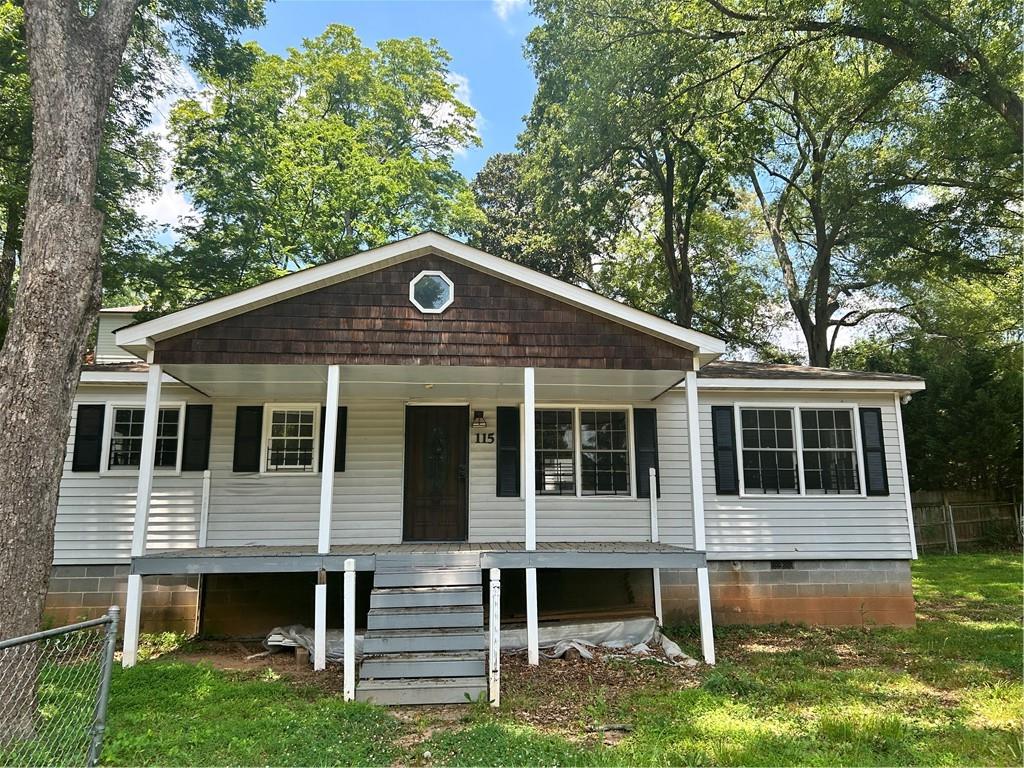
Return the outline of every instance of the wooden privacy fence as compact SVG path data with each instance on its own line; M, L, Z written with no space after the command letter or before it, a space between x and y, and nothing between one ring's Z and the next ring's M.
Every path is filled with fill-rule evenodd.
M912 493L913 513L918 552L923 553L947 552L955 554L963 550L994 548L1021 545L1024 535L1021 506L1017 497L998 499L991 492L971 491L919 491Z

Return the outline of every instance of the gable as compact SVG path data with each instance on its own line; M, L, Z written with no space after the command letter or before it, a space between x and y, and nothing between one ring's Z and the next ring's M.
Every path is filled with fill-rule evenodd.
M153 361L165 364L261 364L442 365L652 370L688 370L692 365L692 353L683 347L434 253L414 258L223 319L156 342ZM424 270L442 270L454 283L454 302L440 314L423 314L409 300L409 282Z

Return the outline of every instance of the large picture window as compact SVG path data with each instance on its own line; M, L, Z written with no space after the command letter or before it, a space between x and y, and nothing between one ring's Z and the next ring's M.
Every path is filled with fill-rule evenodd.
M741 489L744 494L788 495L860 494L862 490L858 453L860 448L856 407L776 407L739 405L738 410L738 435L742 458Z
M268 471L315 471L314 458L316 454L316 408L293 407L269 408L266 452L266 467Z
M108 448L107 466L108 470L129 469L138 469L141 462L142 439L145 410L141 408L113 407ZM182 421L180 407L160 408L158 417L154 466L159 469L177 469L179 459Z
M538 408L535 417L536 440L535 457L536 486L538 495L583 496L628 496L632 494L631 461L631 442L628 409L560 408Z

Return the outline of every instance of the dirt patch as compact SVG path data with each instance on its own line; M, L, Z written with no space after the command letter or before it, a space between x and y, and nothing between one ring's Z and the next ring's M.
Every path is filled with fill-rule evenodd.
M314 672L311 663L297 661L296 656L291 649L285 648L267 655L259 655L266 651L259 642L223 641L204 641L191 642L178 649L163 655L164 658L191 664L205 664L222 671L234 673L249 677L267 679L282 679L297 685L309 686L330 693L343 694L343 670L340 664L328 663L325 672Z
M631 657L621 652L597 648L592 659L542 659L539 666L529 666L525 653L503 654L501 671L502 710L541 730L558 734L574 740L582 740L613 742L621 739L628 730L609 727L618 724L610 721L620 704L639 690L664 691L694 687L699 684L698 668L671 666L663 656Z

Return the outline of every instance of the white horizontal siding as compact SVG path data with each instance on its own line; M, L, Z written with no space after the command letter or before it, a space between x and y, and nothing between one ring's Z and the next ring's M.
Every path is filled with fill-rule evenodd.
M95 362L100 363L122 362L126 361L138 363L138 357L116 346L114 332L119 328L132 323L132 314L126 313L101 313L98 318L95 354Z
M648 499L616 498L556 497L537 495L537 541L650 541L650 503ZM662 496L659 502L659 526L662 542L692 546L692 519L687 478L685 411L675 402L658 403L658 433L662 480ZM523 541L525 524L524 502L520 498L496 498L496 444L470 444L470 541ZM498 402L473 402L473 409L483 409L489 426L486 431L493 431ZM651 407L650 403L636 402L634 407Z
M144 387L96 387L82 385L79 390L73 410L55 526L54 561L55 565L124 563L129 562L138 478L137 473L115 474L72 472L71 465L78 404L112 401L118 403L136 403L141 407ZM202 473L186 472L179 475L156 474L155 478L147 534L147 548L151 550L195 547L197 542L202 494ZM179 401L185 398L185 390L179 387L165 390L169 397Z
M854 398L829 393L815 394L787 394L774 391L735 393L717 393L701 391L699 408L702 437L702 465L704 481L706 529L709 556L719 559L873 558L905 558L911 556L905 497L906 486L901 467L895 407L892 394L860 395ZM846 403L881 408L890 494L886 496L858 497L729 496L716 494L712 445L711 409L712 405L732 405L737 402L777 403L782 406L813 405L817 403Z

